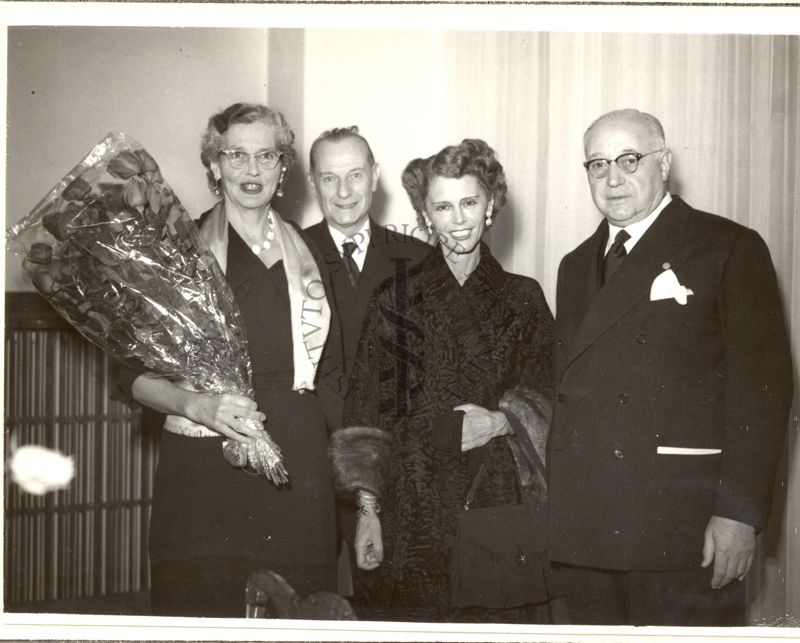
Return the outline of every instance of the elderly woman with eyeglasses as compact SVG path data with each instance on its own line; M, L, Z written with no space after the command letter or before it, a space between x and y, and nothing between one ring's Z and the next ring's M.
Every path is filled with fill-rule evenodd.
M324 289L325 276L300 231L285 222L273 206L295 158L294 135L282 114L263 105L238 103L211 117L202 140L201 155L212 192L221 199L199 219L200 231L220 263L242 314L254 377L255 401L242 396L202 394L150 373L131 374L130 393L135 400L168 415L162 433L150 528L150 554L153 614L161 615L232 617L244 616L244 591L248 573L261 567L281 574L299 594L336 590L335 509L327 452L327 433L322 411L313 391L319 352L327 337L331 314ZM238 419L261 419L281 450L291 483L277 488L266 479L227 465L219 445L225 438L247 443L256 433Z

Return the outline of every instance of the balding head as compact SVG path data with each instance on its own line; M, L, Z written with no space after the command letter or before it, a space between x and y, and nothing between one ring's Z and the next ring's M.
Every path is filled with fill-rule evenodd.
M586 131L583 138L585 153L588 153L587 145L592 131L599 126L608 123L637 123L643 126L653 138L653 143L657 149L665 147L665 136L663 128L659 120L652 115L632 108L626 108L609 112L601 116L592 123Z
M655 117L634 109L625 109L611 112L600 117L587 129L584 138L586 160L597 162L587 165L587 177L594 202L600 211L612 224L623 227L644 219L654 211L665 195L672 157L670 151L666 149L662 125ZM601 172L592 171L598 162Z

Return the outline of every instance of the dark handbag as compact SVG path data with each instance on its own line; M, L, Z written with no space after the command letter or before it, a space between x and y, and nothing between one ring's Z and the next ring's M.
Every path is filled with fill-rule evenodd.
M471 485L463 508L457 516L456 537L450 564L451 604L455 607L475 606L489 608L507 608L549 600L547 573L549 563L546 553L546 501L543 494L521 493L521 503L481 508L471 507L476 490L486 474L486 466L482 463ZM544 476L544 466L525 431L514 418L509 418L516 434L507 439L514 455L515 469L522 489L522 479L530 479L532 472Z

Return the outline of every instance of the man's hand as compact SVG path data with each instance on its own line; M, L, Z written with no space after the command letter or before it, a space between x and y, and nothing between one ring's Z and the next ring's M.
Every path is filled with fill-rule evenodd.
M360 569L369 570L374 570L380 565L383 559L382 533L380 520L372 508L367 508L366 515L359 512L354 545L357 565Z
M717 589L725 586L734 579L743 580L752 565L755 547L755 530L753 526L730 519L717 516L712 516L705 530L702 567L707 567L714 561L714 572L711 583L712 588Z
M462 426L462 442L461 451L465 452L483 446L496 436L512 434L512 428L504 414L500 411L493 412L474 404L466 403L454 407L453 411L464 411L464 416Z

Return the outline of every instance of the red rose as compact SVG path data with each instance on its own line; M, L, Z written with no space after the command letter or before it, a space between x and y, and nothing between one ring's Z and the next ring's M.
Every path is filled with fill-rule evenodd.
M80 177L77 177L68 185L62 194L62 198L69 200L82 200L91 193L92 188L90 184Z
M128 179L142 172L142 166L138 157L133 152L127 151L123 151L116 157L109 162L107 168L108 173L117 178L122 179Z
M155 172L159 170L159 166L153 158L148 152L143 149L138 149L135 153L139 160L143 172Z
M46 270L42 270L42 271L35 273L32 278L33 283L39 292L46 296L51 294L55 288L55 280L52 274Z
M147 202L147 196L146 192L147 188L146 182L139 176L133 176L126 185L124 191L124 201L130 206L135 208L139 206L144 206Z
M75 233L76 227L73 221L80 211L79 207L73 203L68 203L64 211L50 213L42 217L42 226L59 241L65 241Z

